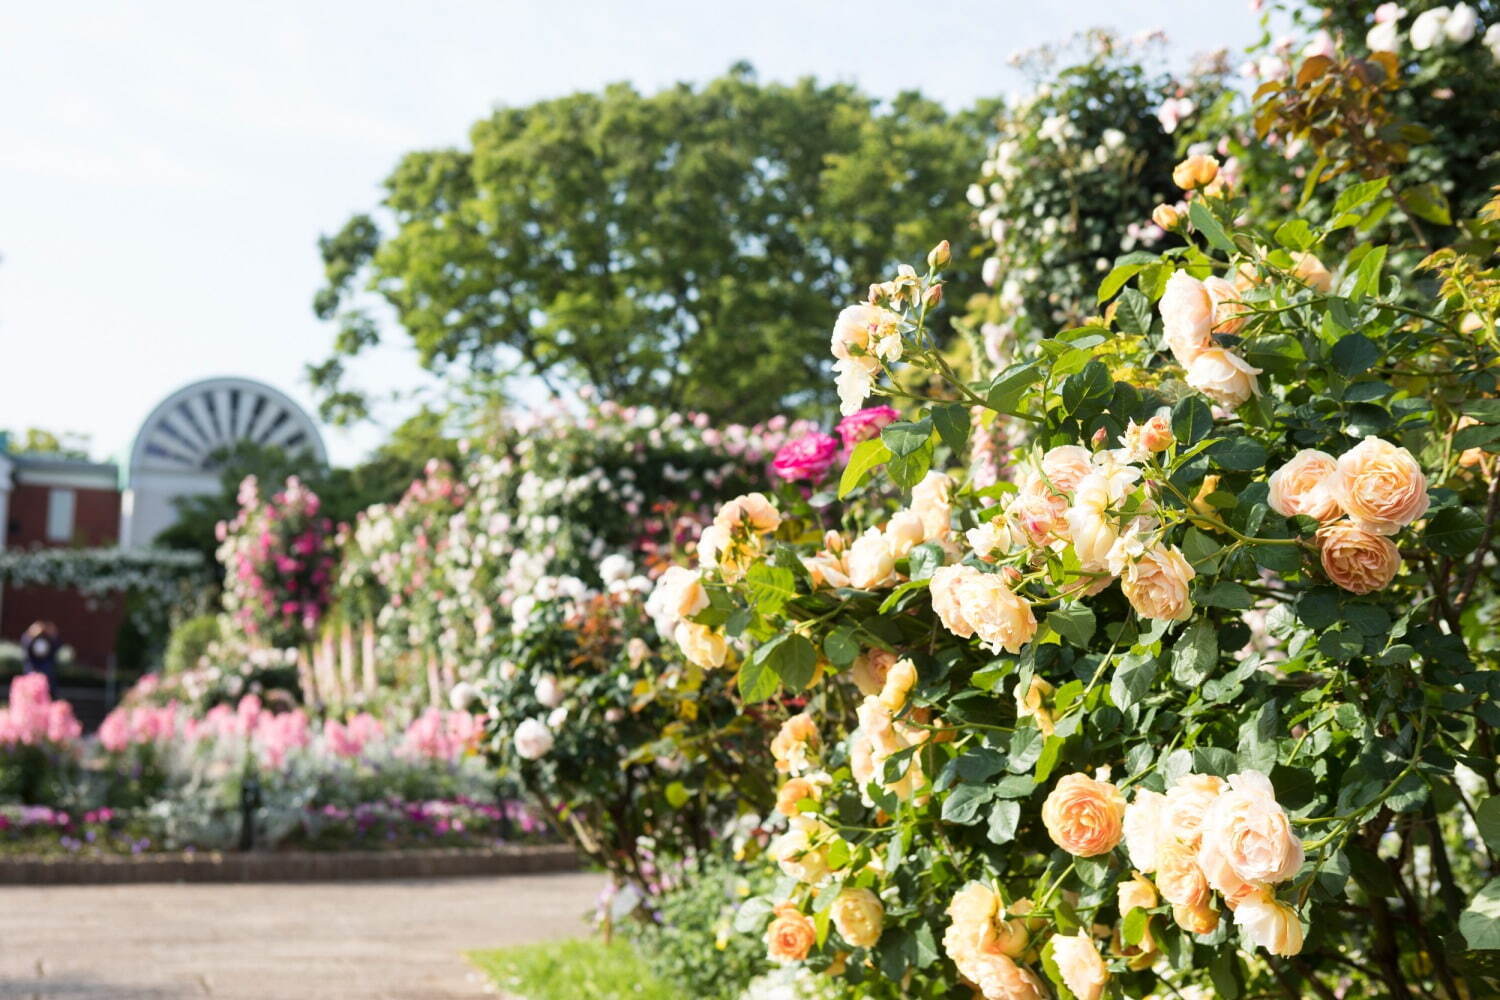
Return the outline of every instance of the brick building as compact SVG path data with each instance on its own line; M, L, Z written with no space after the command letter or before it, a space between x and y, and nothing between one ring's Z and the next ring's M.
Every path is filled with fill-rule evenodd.
M116 465L46 455L0 453L0 547L11 549L47 547L113 547L119 542L121 496ZM72 591L43 587L22 587L0 583L0 637L14 643L35 620L50 620L58 625L62 641L73 648L78 665L102 672L113 654L116 636L124 615L123 598L88 598Z

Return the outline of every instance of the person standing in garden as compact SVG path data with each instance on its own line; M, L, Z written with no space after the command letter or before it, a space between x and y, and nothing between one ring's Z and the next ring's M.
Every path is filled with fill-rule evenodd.
M21 643L24 654L23 672L28 673L41 673L47 678L49 693L55 696L57 684L57 658L60 645L58 628L53 622L35 621L23 635Z

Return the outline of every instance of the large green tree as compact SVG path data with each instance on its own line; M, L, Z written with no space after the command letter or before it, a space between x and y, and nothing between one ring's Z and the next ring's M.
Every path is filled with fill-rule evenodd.
M827 339L835 307L861 295L864 283L922 255L941 238L964 239L969 229L964 190L983 158L993 105L955 114L913 92L882 103L846 84L763 84L742 64L700 88L684 84L647 96L624 84L495 112L474 125L469 148L413 152L389 176L379 216L359 215L320 242L329 282L314 302L318 315L341 325L333 357L309 370L330 419L361 415L363 398L345 382L345 360L378 342L386 305L429 370L538 376L553 392L587 384L615 401L700 410L720 418L751 419L829 399Z

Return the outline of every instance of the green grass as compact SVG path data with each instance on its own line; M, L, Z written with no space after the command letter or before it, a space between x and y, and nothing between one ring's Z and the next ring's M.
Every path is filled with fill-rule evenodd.
M597 939L580 939L466 953L466 957L497 984L502 991L530 1000L609 1000L626 997L642 1000L687 1000L683 995L653 976L627 943L621 942L607 944Z

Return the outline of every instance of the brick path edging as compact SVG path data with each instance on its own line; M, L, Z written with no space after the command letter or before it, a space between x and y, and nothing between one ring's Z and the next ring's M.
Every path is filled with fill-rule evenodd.
M573 871L579 867L578 854L567 844L473 849L338 852L321 851L226 853L210 852L146 854L132 857L80 858L22 857L0 858L0 885L57 885L192 882L210 883L302 881L501 875Z

